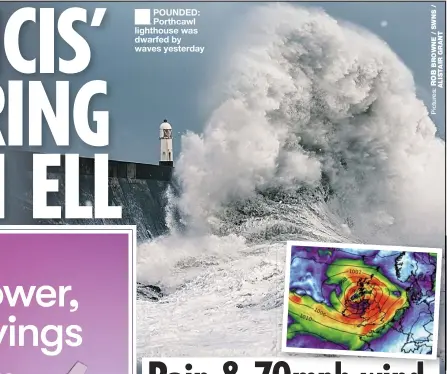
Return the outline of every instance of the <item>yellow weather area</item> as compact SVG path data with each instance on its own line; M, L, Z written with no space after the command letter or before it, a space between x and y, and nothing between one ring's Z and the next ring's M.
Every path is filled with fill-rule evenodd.
M330 296L331 306L316 302L309 296L302 296L289 292L289 314L295 322L288 327L287 338L292 339L297 333L314 335L329 341L347 346L351 350L358 350L366 343L381 336L386 333L409 305L406 291L391 282L374 267L366 265L362 260L338 259L329 266L326 273L328 279L325 283L339 286L340 292L333 291Z

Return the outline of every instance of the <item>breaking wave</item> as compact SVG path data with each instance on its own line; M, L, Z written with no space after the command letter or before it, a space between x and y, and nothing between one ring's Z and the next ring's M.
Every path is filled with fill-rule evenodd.
M284 4L257 7L237 30L223 61L226 67L214 82L220 90L216 106L201 134L189 133L182 137L182 153L176 165L176 176L181 192L177 195L170 191L168 213L170 233L140 245L138 257L138 281L160 287L164 295L158 302L138 301L138 355L153 356L259 355L279 353L286 240L313 240L413 246L444 246L445 224L445 142L436 136L436 129L422 101L417 98L412 74L386 43L370 33L355 26L341 23L322 12Z

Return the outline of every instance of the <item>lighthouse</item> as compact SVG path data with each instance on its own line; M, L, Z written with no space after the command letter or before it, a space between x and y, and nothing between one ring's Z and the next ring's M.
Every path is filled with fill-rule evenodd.
M168 166L173 167L173 153L172 132L172 128L170 124L165 119L160 126L160 157L159 166Z

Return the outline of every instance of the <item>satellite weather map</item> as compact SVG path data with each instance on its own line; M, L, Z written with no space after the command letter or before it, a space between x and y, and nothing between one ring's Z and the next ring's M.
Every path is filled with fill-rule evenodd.
M311 349L315 350L350 351L403 355L431 355L436 351L437 311L439 297L436 290L437 278L436 270L440 253L416 251L376 250L303 246L292 245L290 251L290 270L288 296L286 343L286 350Z

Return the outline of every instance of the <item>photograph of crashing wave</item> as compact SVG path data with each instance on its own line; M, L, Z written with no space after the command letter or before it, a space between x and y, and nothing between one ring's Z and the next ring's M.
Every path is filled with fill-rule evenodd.
M281 341L286 240L442 248L445 254L445 88L436 86L436 111L431 83L431 26L443 34L445 27L445 3L402 2L260 3L181 3L182 9L199 9L194 26L198 33L182 36L182 45L204 47L203 53L188 52L157 53L136 51L134 10L145 3L108 4L108 26L92 35L90 43L95 49L95 63L91 69L99 69L110 85L111 144L107 151L111 160L109 200L123 206L123 220L53 221L64 224L137 224L139 243L138 256L137 357L174 356L258 356L281 355ZM92 203L93 180L88 166L91 153L81 147L76 150L85 155L85 167L81 167L81 202ZM445 357L445 278L442 274L439 355ZM149 3L148 8L178 9L181 4ZM54 173L63 185L63 170ZM51 197L55 202L63 200L63 193ZM156 28L183 28L163 25Z

